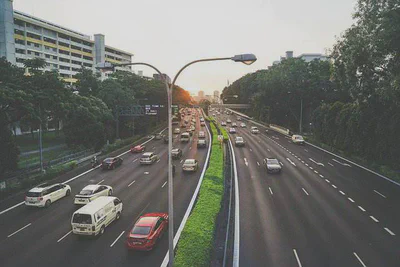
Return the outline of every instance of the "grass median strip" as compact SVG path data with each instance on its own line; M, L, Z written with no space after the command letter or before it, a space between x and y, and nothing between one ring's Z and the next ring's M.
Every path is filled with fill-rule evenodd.
M224 180L223 171L224 167L223 156L223 149L221 148L217 138L218 134L216 127L213 123L210 123L213 139L210 160L210 164L205 174L203 182L201 186L197 201L192 213L189 218L183 231L177 247L175 262L174 266L209 266L212 251L214 242L214 236L216 220L221 207L221 202L223 197L224 187Z

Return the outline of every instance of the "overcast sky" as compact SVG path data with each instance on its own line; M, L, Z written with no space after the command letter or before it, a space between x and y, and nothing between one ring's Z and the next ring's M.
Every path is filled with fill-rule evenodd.
M203 90L209 95L214 90L222 91L229 79L231 83L247 73L266 68L281 56L288 50L293 50L295 56L304 53L323 53L334 44L336 37L352 24L351 16L354 11L356 0L205 0L64 0L13 0L15 9L92 36L96 33L105 34L106 44L134 53L133 61L140 61L153 64L172 78L183 65L192 60L208 57L227 57L242 53L253 53L258 57L257 62L250 66L232 62L220 62L202 63L189 67L178 79L177 84L192 92ZM144 67L135 67L136 71L143 70L145 75L152 76L153 71Z

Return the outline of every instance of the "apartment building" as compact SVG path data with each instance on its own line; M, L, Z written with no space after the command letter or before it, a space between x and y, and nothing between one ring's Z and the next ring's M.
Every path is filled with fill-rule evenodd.
M96 64L106 62L117 64L131 62L133 54L105 44L105 36L102 34L95 34L93 39L89 36L67 28L44 20L21 12L13 9L11 0L0 0L0 57L6 57L8 61L22 68L24 60L38 57L46 60L47 64L46 70L57 70L64 81L68 82L72 84L76 82L74 76L82 67L89 68L95 71ZM118 70L132 71L130 66L129 66L115 68Z

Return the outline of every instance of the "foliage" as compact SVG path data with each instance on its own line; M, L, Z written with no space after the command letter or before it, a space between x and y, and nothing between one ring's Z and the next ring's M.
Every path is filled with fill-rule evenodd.
M95 96L98 94L100 86L100 82L98 79L98 75L94 74L92 70L84 67L82 66L81 70L74 76L77 80L76 87L79 92L80 96L88 96L92 95Z
M183 230L179 241L175 259L175 266L210 266L211 253L214 242L214 234L216 225L216 219L221 207L221 203L223 195L224 185L223 167L224 169L223 150L219 144L217 137L218 133L216 128L213 123L210 124L213 137L212 148L209 162L209 166L205 174L200 190L196 204Z

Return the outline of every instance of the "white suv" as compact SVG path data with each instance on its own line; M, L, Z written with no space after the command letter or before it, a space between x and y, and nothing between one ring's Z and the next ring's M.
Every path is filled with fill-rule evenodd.
M30 190L26 193L25 200L25 205L27 206L44 207L48 207L54 202L65 196L69 196L71 192L71 186L64 184L56 184L50 185L46 184L42 184Z

